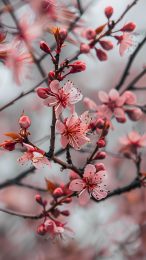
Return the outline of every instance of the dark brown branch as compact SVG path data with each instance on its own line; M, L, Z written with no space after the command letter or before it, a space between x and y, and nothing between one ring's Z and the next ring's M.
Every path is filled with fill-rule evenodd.
M81 0L77 0L77 3L80 14L82 15L83 13L84 12L82 7Z

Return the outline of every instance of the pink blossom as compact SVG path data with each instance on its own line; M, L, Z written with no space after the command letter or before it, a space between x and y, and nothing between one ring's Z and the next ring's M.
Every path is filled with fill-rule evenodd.
M113 89L111 89L108 95L105 91L99 91L99 98L103 104L103 105L99 107L98 112L99 110L99 114L104 114L105 116L106 117L110 119L113 115L115 116L117 120L121 122L125 122L126 120L125 114L124 111L123 106L125 102L125 98L124 96L120 96L117 90Z
M56 124L56 128L61 135L61 143L63 148L65 148L68 144L72 146L73 148L78 150L79 148L80 150L81 146L89 142L90 140L86 135L89 130L89 117L88 113L84 112L79 118L78 115L76 113L72 115L68 118L66 119L62 122L59 120L57 120Z
M13 75L14 79L17 84L20 84L23 77L26 76L28 67L32 62L32 57L28 51L27 51L26 47L22 42L18 41L15 38L15 40L6 46L7 56L5 64L11 71Z
M66 223L62 223L62 222L49 219L47 219L44 223L44 227L46 231L52 239L56 238L60 237L58 238L63 238L63 234L67 231L72 232L73 234L73 232L70 228L66 226Z
M119 48L119 52L122 57L125 53L126 51L126 50L130 48L132 45L133 47L133 43L132 34L125 32L122 34L124 35L118 36L115 37L118 39Z
M100 101L104 104L98 106L96 103L89 98L84 98L84 102L88 109L92 110L97 113L98 116L102 118L106 118L109 120L114 116L117 120L118 122L123 123L126 121L126 113L130 119L134 121L135 121L139 120L142 115L142 113L140 109L135 107L137 103L137 99L135 95L130 91L126 91L121 95L119 95L118 91L115 89L111 89L108 95L105 91L99 91L99 97Z
M47 165L50 166L50 163L48 159L44 156L44 152L42 150L38 150L38 149L28 144L23 143L23 145L27 148L27 152L24 153L23 156L21 156L18 160L19 162L23 164L24 163L29 162L27 161L32 161L33 165L37 168L40 169L43 165Z
M122 145L122 150L124 151L128 151L134 153L136 153L138 148L141 148L146 147L146 134L142 135L141 136L138 132L134 131L131 131L128 135L120 138L120 141Z
M28 14L25 14L19 21L19 26L21 30L21 34L20 35L24 41L26 41L30 46L32 42L32 41L36 39L40 36L41 36L42 32L42 24L41 20L40 22L35 22L31 21L30 17L28 17ZM30 12L29 15L30 16L31 16Z
M82 99L82 95L77 89L73 87L73 83L69 81L62 87L60 87L59 81L55 80L53 80L50 84L50 89L51 90L47 89L38 88L37 92L40 97L45 98L44 104L47 106L53 107L54 105L55 109L56 117L58 118L59 116L66 107L70 109L72 113L74 110L74 104L78 102Z
M69 189L72 191L78 192L79 196L79 201L81 205L83 205L87 204L90 199L91 195L92 196L97 200L101 200L101 199L106 197L107 195L107 191L102 186L103 178L105 175L105 171L101 170L102 171L97 171L95 166L91 164L88 164L85 168L83 176L83 179L78 179L72 180L69 186Z

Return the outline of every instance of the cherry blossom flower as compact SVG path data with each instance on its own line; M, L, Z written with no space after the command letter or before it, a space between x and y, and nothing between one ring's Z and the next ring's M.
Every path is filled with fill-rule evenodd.
M142 135L141 136L138 132L134 131L131 131L128 135L120 138L120 141L122 145L122 149L121 150L125 152L127 151L128 152L137 153L137 149L141 148L146 147L146 134Z
M32 20L28 18L28 14L25 14L19 21L19 26L21 30L21 34L20 35L24 41L25 41L30 45L32 41L36 39L40 36L41 36L43 27L43 25L41 21L37 22L31 21ZM30 15L31 17L31 14Z
M82 99L82 95L77 89L73 87L73 83L69 81L62 87L61 88L58 80L53 80L50 84L50 91L49 89L43 90L45 89L39 88L37 90L37 94L41 97L46 97L45 98L45 102L43 103L47 106L53 107L54 105L55 109L56 117L58 118L59 116L66 107L69 108L72 113L74 112L74 104L78 102ZM45 95L43 96L42 95L42 90Z
M115 89L111 89L108 95L105 91L99 91L98 95L100 100L103 104L98 106L97 106L95 102L88 98L85 98L84 101L88 108L94 111L97 111L98 116L103 117L101 118L106 118L109 120L114 116L117 120L118 122L123 123L126 121L126 112L130 118L130 119L134 121L139 119L142 114L143 113L138 113L137 109L139 110L139 108L137 108L133 107L136 105L137 101L136 96L130 91L126 91L121 95L119 95L118 91Z
M7 58L6 59L5 64L11 71L13 75L15 81L19 86L21 82L21 80L25 75L26 77L28 67L32 62L32 57L28 51L27 50L25 45L20 41L17 41L16 39L11 43L6 45Z
M47 234L49 235L51 239L60 238L62 239L63 237L63 233L64 235L66 231L68 231L72 233L73 233L72 229L71 229L65 225L67 224L65 223L63 223L59 221L50 219L47 219L44 223L39 226L37 230L38 234L43 235Z
M56 128L61 135L61 143L63 148L65 148L68 144L72 146L73 148L77 150L81 148L81 146L89 142L90 140L86 135L89 130L89 116L87 112L84 112L79 118L78 115L76 113L72 115L66 119L62 122L59 120L57 120L56 124Z
M101 200L101 199L106 197L107 196L107 192L102 184L103 180L103 176L104 177L106 172L104 170L98 171L97 170L95 166L91 164L88 164L85 168L83 176L83 179L78 179L72 180L69 186L69 189L72 191L78 192L79 196L79 201L81 205L83 205L87 204L90 199L91 195L92 196L97 200Z
M119 36L115 36L115 37L118 41L119 47L119 52L122 57L125 53L126 51L126 50L130 48L132 45L133 47L133 41L132 34L128 33L129 32L124 32L123 35Z
M24 143L22 144L27 148L27 152L24 153L23 156L22 156L18 159L18 163L19 162L23 164L29 161L32 161L33 165L37 168L39 169L44 165L46 165L50 166L50 163L48 159L44 156L44 152L42 150L38 150L38 149L28 144Z

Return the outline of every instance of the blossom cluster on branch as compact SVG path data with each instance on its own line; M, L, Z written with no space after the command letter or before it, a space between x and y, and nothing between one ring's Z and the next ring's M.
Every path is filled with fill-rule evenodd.
M10 138L0 143L0 147L10 152L22 147L23 155L17 159L20 164L31 162L35 168L40 169L45 166L48 167L48 173L53 161L60 166L60 171L67 170L69 175L69 179L65 184L52 182L49 178L49 173L46 182L49 200L44 199L42 195L36 193L35 200L40 207L40 215L25 215L1 209L0 210L10 214L30 219L42 220L37 229L37 233L42 236L46 235L52 238L58 237L62 238L64 233L68 232L73 233L73 230L67 225L66 220L62 222L62 217L67 217L71 214L69 209L64 209L66 204L71 204L77 196L80 206L86 205L92 200L96 202L105 200L109 197L129 191L136 188L145 187L146 179L145 173L141 172L141 149L146 146L146 135L141 135L135 131L133 131L120 139L121 143L120 153L125 158L129 158L133 162L137 169L137 176L131 184L114 190L110 190L108 182L110 175L109 171L101 161L108 157L107 146L108 134L112 131L116 131L114 128L115 119L118 124L125 123L129 120L134 121L140 120L144 115L144 108L138 104L137 97L132 88L140 78L139 74L122 92L121 88L126 79L133 60L137 54L140 47L145 43L146 39L143 39L132 54L119 84L108 92L102 90L98 91L98 97L101 104L97 103L88 97L84 97L81 92L70 79L71 74L73 78L77 73L85 73L88 64L78 58L82 53L88 57L92 52L97 58L100 63L108 60L108 52L116 48L115 44L116 42L119 48L119 53L122 57L134 44L133 36L136 25L133 21L119 26L124 16L138 1L133 1L126 9L116 21L114 18L114 10L112 6L107 6L103 11L106 21L106 23L100 25L96 28L76 28L75 32L80 40L76 43L68 34L68 30L58 13L58 7L56 2L47 0L49 1L42 1L42 5L37 1L30 1L31 6L39 16L39 20L35 21L31 24L26 20L26 15L19 20L13 14L18 30L14 33L11 41L7 40L7 35L5 25L0 32L0 58L3 64L11 70L15 82L19 85L29 73L29 66L36 64L45 81L47 82L47 87L37 85L29 93L25 93L9 103L6 107L22 97L30 93L35 90L36 97L42 101L42 104L52 111L52 116L51 131L49 139L50 145L47 151L40 148L33 141L33 136L29 129L33 122L33 118L23 112L18 121L19 129L17 132L6 132L4 135ZM40 42L40 49L42 53L50 58L53 69L46 68L48 75L46 76L34 54L34 48L32 42L38 37L42 37L41 30L48 31L52 35L55 42L55 48L50 47L49 42L42 39ZM62 60L62 53L68 42L79 45L79 49L72 58L68 57ZM78 167L74 162L72 151L83 152L86 151L87 155L83 166ZM60 136L60 154L66 153L66 157L63 161L57 154L56 147L56 136ZM61 7L65 19L75 17L74 13L68 10L66 6ZM76 104L80 102L86 106L86 110L81 114L77 113ZM55 21L62 21L61 26L55 26ZM48 29L46 21L51 22ZM13 6L9 11L13 13ZM16 184L20 184L17 179ZM76 21L73 26L76 27ZM6 12L5 8L2 13Z

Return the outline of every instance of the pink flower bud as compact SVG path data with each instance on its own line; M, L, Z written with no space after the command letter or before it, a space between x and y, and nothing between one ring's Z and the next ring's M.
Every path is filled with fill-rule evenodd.
M69 216L70 214L71 213L67 210L63 210L65 211L61 211L61 214L65 216Z
M136 26L136 24L132 22L128 22L130 23L125 24L121 30L123 32L131 32L135 30Z
M71 203L72 202L72 198L70 197L71 198L66 198L63 202L67 204Z
M41 198L40 194L37 194L35 197L36 202L42 205L42 196Z
M51 53L51 49L50 48L45 41L41 41L40 44L40 49L49 54Z
M21 128L26 129L30 127L31 123L30 118L28 116L24 115L22 115L19 120L19 124Z
M114 10L112 6L107 6L109 7L106 7L104 11L105 15L108 19L112 16Z
M57 198L62 196L64 193L62 189L62 188L59 187L57 188L53 191L53 196Z
M95 165L97 173L99 171L104 171L105 169L105 167L103 163L96 163Z
M55 72L54 71L50 71L48 75L50 80L52 81L55 77Z
M45 99L49 96L48 95L49 90L46 88L40 88L42 87L36 89L37 94L40 98Z
M136 108L130 110L126 110L127 113L129 118L133 121L138 121L141 117L143 114L141 110L142 109Z
M62 40L64 41L66 39L67 35L67 30L63 28L61 30L60 28L59 34Z
M103 129L105 123L103 119L99 118L97 121L96 126L97 128L102 129Z
M106 154L103 150L102 152L98 152L95 157L94 159L105 159L106 155Z
M81 61L75 61L77 62L73 62L75 63L68 65L72 67L70 71L70 73L76 73L84 71L86 69L86 65L85 62Z
M59 217L60 213L61 212L57 209L55 209L51 211L52 215L56 218Z
M113 47L114 47L112 42L110 42L112 41L102 40L99 42L103 49L108 50L106 51L113 49Z
M98 49L96 47L95 51L96 49L96 54L99 60L101 61L105 61L109 58L108 57L106 53L107 52L102 51L104 50Z
M117 35L113 36L116 37L114 38L118 40L118 43L122 43L121 42L124 38L124 36L122 35Z
M105 140L101 139L97 142L98 147L101 148L105 147L106 143L105 144Z
M83 53L89 53L90 52L90 48L88 44L81 43L80 48L80 52Z
M84 35L86 39L91 40L95 38L96 34L95 30L91 29L87 29L84 34Z
M38 226L37 231L38 234L43 236L44 235L45 235L47 231L45 225L44 224L40 224L42 225Z

